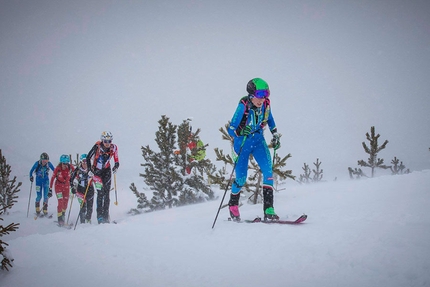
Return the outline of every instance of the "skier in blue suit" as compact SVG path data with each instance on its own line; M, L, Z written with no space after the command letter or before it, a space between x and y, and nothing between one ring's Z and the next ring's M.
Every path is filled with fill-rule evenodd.
M54 170L54 166L52 164L49 160L48 154L44 152L40 155L40 160L35 162L33 166L30 171L30 181L33 182L34 180L33 173L36 173L36 200L35 204L36 212L37 216L40 216L40 203L42 196L43 191L43 215L47 215L48 202L48 198L52 196L53 193L49 194L49 169Z
M248 82L247 87L248 96L243 97L240 101L230 123L228 134L234 138L233 147L237 162L235 170L236 178L232 185L229 206L230 215L234 221L240 221L240 215L238 206L241 188L245 184L247 177L248 163L250 155L252 154L259 166L263 174L263 207L265 220L278 220L279 218L274 211L273 202L273 175L271 155L263 134L265 126L268 125L273 137L271 143L272 147L277 150L280 146L280 136L277 132L276 124L272 115L269 98L270 92L268 84L263 80L259 78L254 78Z

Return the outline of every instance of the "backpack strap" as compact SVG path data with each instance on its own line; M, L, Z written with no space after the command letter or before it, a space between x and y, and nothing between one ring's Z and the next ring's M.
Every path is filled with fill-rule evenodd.
M98 158L100 155L100 147L101 141L97 141L95 144L97 147L97 149L94 155L93 165L92 165L95 170L96 167Z
M36 167L35 171L36 175L40 169L42 165L41 164L41 160L38 161L38 166Z
M267 98L266 98L263 105L264 105L265 109L264 117L262 123L261 122L261 127L264 128L267 124L268 119L270 114L270 100Z
M243 116L239 125L236 131L237 134L240 134L240 131L246 126L248 118L249 112L249 111L253 105L248 96L244 96L246 97L241 98L240 103L244 104L245 108L245 110ZM270 99L266 98L263 104L265 111L263 120L261 124L261 128L263 128L266 126L270 113Z
M97 149L95 153L93 162L93 166L94 170L96 168L98 159L101 154L101 141L97 141L95 145L97 145ZM109 162L116 149L116 146L112 144L108 152L105 153L109 155L109 159L106 161Z

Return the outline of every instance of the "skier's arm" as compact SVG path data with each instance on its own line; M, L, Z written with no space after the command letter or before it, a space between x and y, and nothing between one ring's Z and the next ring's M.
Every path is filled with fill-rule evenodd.
M54 170L53 174L50 181L50 189L52 189L53 184L59 170L59 167L56 167Z
M48 165L49 167L53 172L54 170L55 169L53 165L49 160Z
M115 163L114 166L112 170L115 174L119 167L118 147L115 145L114 144L113 157Z
M31 169L29 173L30 179L32 177L33 173L37 167L39 163L37 160Z
M113 156L114 162L119 164L118 148L115 144L114 147Z
M273 136L272 140L271 141L271 145L275 150L279 149L281 145L280 142L280 134L278 134L275 122L272 114L270 109L270 111L268 119L268 123L267 121L270 130Z
M267 123L272 134L277 133L277 128L273 117L271 111L270 111Z
M245 105L241 102L240 102L230 122L230 125L228 131L229 135L235 138L240 136L237 133L237 129L238 129L242 119L245 112Z
M91 159L95 154L97 147L97 145L94 145L88 153L86 159L87 163L88 171L92 171L92 168Z
M73 182L76 177L77 173L79 169L80 168L77 168L73 170L71 174L70 181L70 185L73 186Z

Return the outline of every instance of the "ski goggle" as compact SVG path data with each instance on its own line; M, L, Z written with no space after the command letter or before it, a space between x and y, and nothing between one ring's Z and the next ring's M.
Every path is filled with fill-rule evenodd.
M254 94L255 97L260 99L267 98L269 97L270 93L271 92L267 89L263 89L265 90L256 90Z
M103 140L103 143L112 143L112 140Z

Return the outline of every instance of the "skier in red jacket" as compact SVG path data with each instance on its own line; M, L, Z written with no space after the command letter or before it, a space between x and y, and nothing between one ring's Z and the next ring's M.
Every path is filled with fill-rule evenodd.
M70 159L68 155L62 155L60 158L60 162L54 170L53 174L51 178L50 186L49 190L48 197L52 197L52 186L54 185L57 198L58 202L57 209L58 225L63 226L65 221L65 215L68 203L70 191L70 178L71 174L74 170L74 167L70 163ZM55 185L53 184L55 180Z

